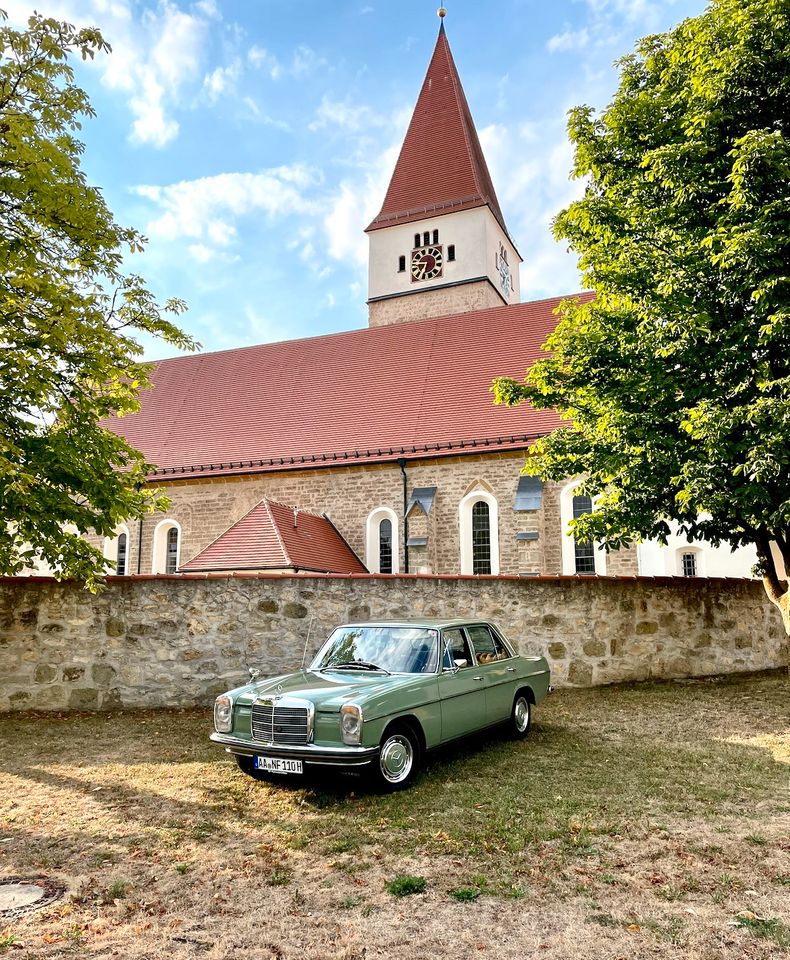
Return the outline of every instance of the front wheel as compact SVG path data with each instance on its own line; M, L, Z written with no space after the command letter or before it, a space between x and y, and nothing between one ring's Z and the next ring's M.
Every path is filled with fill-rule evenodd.
M525 739L529 734L531 723L531 705L527 692L521 691L515 697L509 722L509 731L511 736L515 739Z
M417 737L410 727L403 725L390 727L382 738L378 757L374 767L374 781L379 788L388 791L407 789L412 783L419 769L420 757L420 745Z

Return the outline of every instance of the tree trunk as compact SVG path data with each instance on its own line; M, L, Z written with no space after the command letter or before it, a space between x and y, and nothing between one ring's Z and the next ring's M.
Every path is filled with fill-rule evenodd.
M786 632L790 636L790 592L788 592L788 581L780 578L777 570L770 539L767 535L760 534L756 540L756 546L763 572L763 581L768 598L779 608ZM790 566L790 551L784 549L785 544L780 543L779 548L782 554L786 571Z

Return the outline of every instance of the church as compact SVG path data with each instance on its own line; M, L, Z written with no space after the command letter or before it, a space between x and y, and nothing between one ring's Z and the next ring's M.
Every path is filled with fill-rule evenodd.
M677 538L666 547L646 544L608 554L593 544L576 543L567 530L570 519L594 508L589 498L576 494L576 481L550 485L520 473L531 443L560 424L558 415L524 405L511 409L494 406L490 389L495 376L523 377L556 323L555 308L564 297L521 303L519 279L520 254L508 232L442 22L436 45L380 212L366 228L369 239L368 329L176 358L157 363L139 412L107 423L157 466L149 481L170 497L168 512L123 526L103 544L110 571L115 574L279 572L470 575L596 575L749 576L754 552L712 548Z

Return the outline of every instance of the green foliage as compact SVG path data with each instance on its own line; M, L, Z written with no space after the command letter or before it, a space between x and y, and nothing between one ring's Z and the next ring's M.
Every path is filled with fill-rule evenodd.
M574 522L575 534L582 540L599 539L613 549L643 537L665 541L672 518L689 538L736 545L755 543L776 602L787 586L779 583L767 544L775 540L790 564L790 109L790 7L782 0L715 0L701 16L687 20L667 34L645 38L620 64L620 87L602 115L583 105L571 111L568 130L575 147L574 176L586 180L584 195L557 216L554 233L578 253L585 283L597 296L564 302L545 356L528 373L524 384L503 378L494 384L496 402L557 409L570 423L535 444L525 470L555 481L583 474L585 492L599 498L595 512Z
M102 555L81 537L88 532L111 537L118 523L164 506L163 496L142 486L151 468L141 454L99 424L103 419L138 409L138 392L150 383L136 334L154 335L182 349L196 345L167 318L184 310L184 304L173 299L161 307L139 277L124 270L124 255L142 250L144 240L136 231L116 225L99 189L89 185L79 165L84 146L77 137L81 118L94 116L86 94L74 84L69 56L93 57L110 49L96 29L81 29L34 14L24 32L4 26L5 15L0 11L0 432L0 574L16 574L38 554L63 577L75 577L94 589L102 578Z
M398 875L386 885L389 893L397 897L402 897L414 894L422 893L426 888L426 880L422 877L406 875Z
M478 899L481 893L480 889L476 887L459 887L450 891L450 895L456 900L460 902L472 902Z
M771 941L780 947L785 948L790 947L790 927L776 919L742 915L736 916L735 925L748 930L756 937Z

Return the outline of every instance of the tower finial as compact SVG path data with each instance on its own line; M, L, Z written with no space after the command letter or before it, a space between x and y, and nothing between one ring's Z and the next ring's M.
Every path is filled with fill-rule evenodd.
M442 21L444 21L443 20L447 14L447 9L443 6L442 6L438 8L437 14Z

